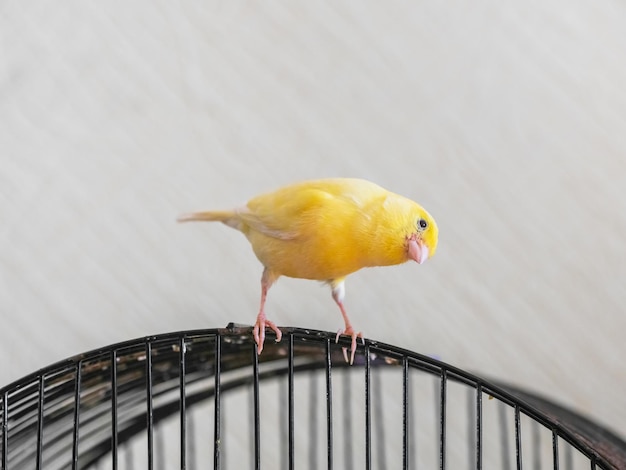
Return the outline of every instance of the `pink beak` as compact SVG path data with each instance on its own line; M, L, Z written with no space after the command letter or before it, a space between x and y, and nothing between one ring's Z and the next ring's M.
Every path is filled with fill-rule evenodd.
M408 252L409 258L415 261L420 264L422 264L428 259L429 253L428 247L424 244L422 240L411 238L408 241Z

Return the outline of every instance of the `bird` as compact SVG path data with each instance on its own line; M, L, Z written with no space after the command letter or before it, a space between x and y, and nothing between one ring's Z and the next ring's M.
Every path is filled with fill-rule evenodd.
M243 233L251 245L253 252L264 267L261 279L261 295L260 306L253 329L253 333L258 355L263 351L266 327L274 331L278 343L282 338L282 331L266 317L265 306L269 289L281 276L321 281L330 286L333 300L339 307L345 327L338 330L335 340L344 335L350 336L350 365L354 360L358 337L364 341L362 332L352 326L344 305L346 277L362 268L396 265L412 260L422 264L436 253L438 241L438 227L433 217L419 204L403 196L393 193L370 181L356 178L327 178L297 182L253 198L244 206L229 210L215 210L186 213L177 218L179 222L198 221L218 221ZM343 355L347 362L346 348Z

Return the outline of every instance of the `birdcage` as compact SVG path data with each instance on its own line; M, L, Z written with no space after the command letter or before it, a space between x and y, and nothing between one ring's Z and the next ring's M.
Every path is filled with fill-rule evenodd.
M349 344L343 337L337 345L332 333L284 327L283 341L274 344L270 333L263 354L257 356L249 327L231 325L223 329L180 332L138 339L95 350L52 365L0 390L1 429L0 450L2 469L246 469L522 469L626 469L626 445L620 438L588 420L542 398L514 388L493 383L429 357L369 340L359 345L354 365L345 364L342 348Z

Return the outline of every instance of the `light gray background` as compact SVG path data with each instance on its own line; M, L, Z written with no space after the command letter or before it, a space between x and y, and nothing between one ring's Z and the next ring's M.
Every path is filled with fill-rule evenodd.
M125 339L182 329L223 327L230 321L252 324L258 308L261 268L244 237L222 225L177 225L174 218L183 211L236 206L255 195L293 181L324 176L361 176L420 202L436 217L440 227L439 253L426 264L364 270L348 278L346 303L355 325L369 337L442 358L452 364L548 394L625 434L626 404L624 363L626 190L626 4L610 0L548 0L521 2L480 0L475 2L164 2L1 2L0 7L0 329L1 385L65 357ZM343 323L327 288L314 282L283 279L270 292L267 315L279 324L335 331Z

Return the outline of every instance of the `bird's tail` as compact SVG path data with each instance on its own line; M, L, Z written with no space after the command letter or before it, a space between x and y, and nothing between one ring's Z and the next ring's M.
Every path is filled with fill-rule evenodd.
M235 216L234 211L204 211L200 212L196 212L184 214L178 217L177 222L199 221L217 221L225 223L229 226L229 221L232 221Z

